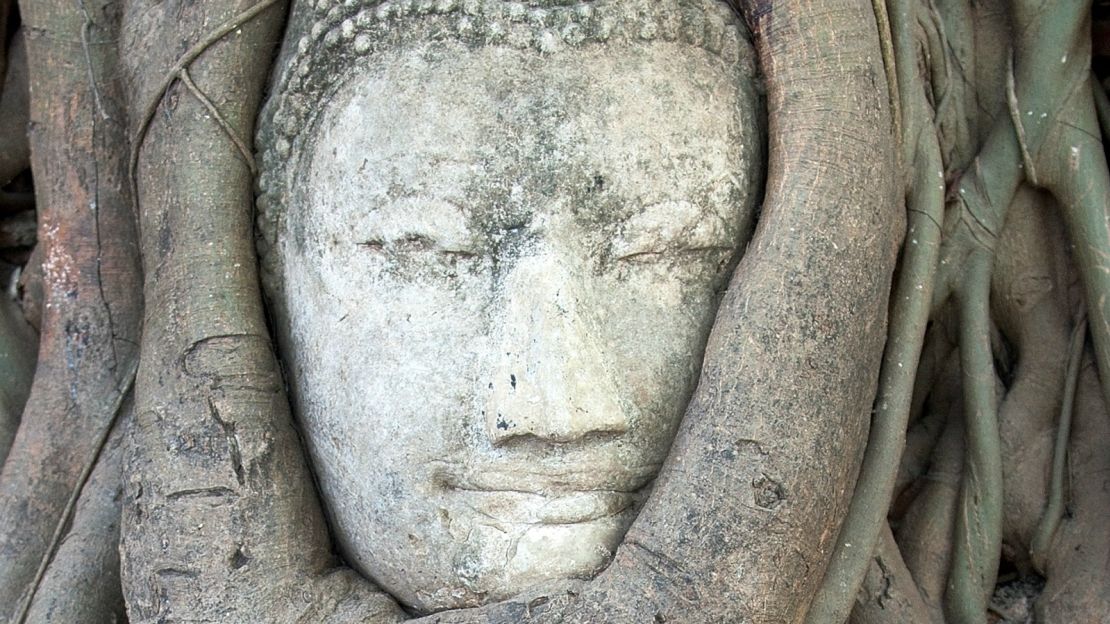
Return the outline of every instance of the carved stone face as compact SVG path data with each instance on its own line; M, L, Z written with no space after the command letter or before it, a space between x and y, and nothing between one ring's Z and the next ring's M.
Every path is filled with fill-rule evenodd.
M290 197L282 254L285 316L278 319L298 412L335 532L349 561L405 603L422 611L470 606L510 596L544 580L591 576L607 564L666 454L695 383L719 296L750 235L762 170L761 109L752 81L719 57L690 44L661 42L589 46L548 55L529 50L444 44L407 47L369 57L324 106Z

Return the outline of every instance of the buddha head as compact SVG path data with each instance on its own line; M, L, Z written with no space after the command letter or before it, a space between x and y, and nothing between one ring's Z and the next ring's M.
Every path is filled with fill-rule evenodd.
M739 20L721 0L532 0L414 0L323 2L301 9L304 36L286 49L258 138L264 149L259 202L264 280L300 426L338 546L348 562L411 608L423 612L483 604L550 580L591 577L605 566L648 493L694 389L718 301L753 229L763 169L762 114L752 51Z

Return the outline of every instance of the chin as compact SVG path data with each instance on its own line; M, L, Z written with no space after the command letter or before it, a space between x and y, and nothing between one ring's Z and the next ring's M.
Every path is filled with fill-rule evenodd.
M448 580L434 588L392 588L393 593L415 610L425 613L480 606L517 596L536 586L568 581L590 579L606 568L635 516L635 509L630 508L612 515L574 523L495 523L480 515L474 518L463 542L449 545L454 552L449 569L430 571L432 576Z

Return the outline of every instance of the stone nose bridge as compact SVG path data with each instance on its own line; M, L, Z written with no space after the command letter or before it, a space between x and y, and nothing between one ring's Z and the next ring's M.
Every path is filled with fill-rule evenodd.
M618 400L617 386L608 371L594 330L581 314L589 302L583 299L582 276L547 252L522 258L505 278L503 323L490 382L492 386L485 410L485 427L490 440L496 446L514 438L529 437L556 442L570 442L595 433L619 434L628 430L627 417Z

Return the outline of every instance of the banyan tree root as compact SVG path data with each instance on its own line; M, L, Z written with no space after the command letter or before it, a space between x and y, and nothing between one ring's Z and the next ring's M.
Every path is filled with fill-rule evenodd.
M126 615L119 575L119 555L118 548L123 481L122 470L125 430L130 426L132 418L130 406L124 405L124 412L114 428L78 500L65 540L59 544L36 580L34 593L17 622L31 624L62 624L72 622L102 622L125 621Z
M735 281L710 348L702 385L654 496L608 570L565 602L566 593L548 595L545 609L524 608L525 617L580 622L759 618L806 609L796 596L813 592L845 507L871 401L899 223L891 186L872 182L893 179L887 98L882 85L874 20L868 3L841 0L822 7L773 8L770 13L752 12L765 58L777 69L771 96L772 115L785 121L771 154L773 172L764 221ZM124 516L123 575L131 619L140 623L166 617L253 619L260 599L274 621L323 619L321 592L334 592L324 525L295 436L263 321L250 238L250 170L229 136L248 137L266 64L258 49L275 38L278 13L262 11L197 56L187 69L195 88L176 80L164 95L165 75L182 75L179 60L162 46L165 5L135 4L124 45L135 52L129 74L141 103L161 102L149 127L136 127L137 181L147 272L147 312ZM255 5L229 2L198 5L175 15L173 25L191 47ZM352 592L345 606L384 621L405 617L397 608L383 609L383 596L364 583L360 598ZM511 604L447 616L459 621L522 621L522 612ZM783 494L780 504L757 506L752 484L762 477L776 480ZM682 502L694 498L706 504L703 514L681 514ZM839 165L845 158L860 164L850 181L841 180ZM840 28L814 38L813 27L832 19ZM719 483L745 483L744 491L723 495ZM793 127L795 110L821 117ZM737 445L734 463L720 463L721 450ZM745 568L750 576L717 574L722 567ZM712 547L685 536L718 535ZM839 76L815 93L816 77ZM798 420L785 415L819 413L830 417ZM813 382L802 392L794 380L804 376ZM204 295L214 291L229 293L216 303ZM164 440L190 439L190 446L164 444ZM826 145L825 149L792 149L803 144ZM213 118L211 103L228 125ZM816 188L823 202L808 201Z
M1110 537L1105 530L1107 516L1110 512L1110 489L1106 486L1110 471L1110 413L1102 396L1098 375L1093 364L1089 342L1079 376L1069 456L1069 495L1068 510L1051 540L1045 571L1047 581L1041 598L1036 605L1038 621L1050 624L1085 621L1098 622L1110 620L1110 597L1105 590L1110 584Z
M1054 202L1049 195L1025 188L1018 193L1011 207L1011 213L1000 239L992 288L993 315L1014 353L1015 362L1009 389L999 408L1000 437L1007 466L1004 474L1003 545L1006 558L1018 568L1028 571L1034 532L1049 493L1049 468L1058 429L1056 425L1064 399L1065 374L1074 314L1079 299L1066 258L1066 236Z
M735 276L707 351L703 379L652 499L608 569L594 580L550 587L482 609L427 616L425 622L844 622L981 622L1001 565L1048 579L1037 609L1046 622L1109 620L1110 538L1105 534L1110 336L1107 318L1110 186L1090 65L1090 2L910 0L770 3L739 2L754 34L768 85L771 171L759 233ZM410 618L390 598L337 560L294 429L258 291L251 231L252 129L286 5L276 1L33 0L24 4L40 244L24 272L24 313L41 326L41 362L0 482L0 616L47 622L118 612L123 599L131 621L399 622ZM101 444L119 413L135 362L142 301L147 306L122 485L114 483L119 439ZM772 509L751 505L754 477L773 479L783 496ZM115 487L123 487L120 592L113 592L116 519ZM852 488L871 407L875 409L861 471ZM19 145L18 138L0 119L0 145ZM138 299L139 225L144 269L143 301ZM19 104L5 85L0 110ZM895 245L903 234L901 261L894 275Z
M38 366L16 437L0 475L0 620L10 620L34 595L35 577L57 542L81 486L97 458L131 379L139 340L139 266L130 201L125 182L125 142L121 122L127 116L117 82L109 79L118 74L117 60L110 46L82 46L83 35L114 39L112 4L87 0L88 15L67 2L31 2L21 6L32 92L30 104L32 158L39 222L38 240L43 249L44 299Z
M934 449L928 472L921 478L922 484L915 498L899 521L896 540L908 570L921 592L922 599L934 620L943 621L943 598L951 556L950 542L953 534L955 507L959 491L964 451L962 403L958 400L962 389L959 377L960 370L958 360L954 356L949 362L947 374L931 398L929 409L943 415L945 427Z
M949 543L951 556L946 573L944 608L949 622L980 622L993 589L1002 552L1004 527L1012 527L1014 559L1028 559L1031 529L1048 493L1046 462L1053 418L1063 395L1063 344L1073 327L1067 293L1051 250L1064 244L1051 228L1037 229L1038 216L1027 211L1010 219L1011 206L1026 206L1018 192L1022 183L1047 189L1058 199L1088 303L1094 301L1092 333L1096 354L1104 353L1107 342L1103 307L1110 291L1106 284L1108 180L1088 68L1090 61L1089 5L1021 1L1012 5L1014 47L1006 69L1006 109L996 117L979 154L953 185L945 221L940 264L934 268L938 282L933 309L940 313L948 302L958 310L958 345L962 375L965 452L959 467L960 485ZM998 338L990 317L991 283L1000 240L1007 227L1017 227L1021 259L1010 258L1005 268L1016 273L996 279L1004 289L999 311L1010 320L1010 334L1021 352L1020 368L1002 404L1009 447L1003 447L999 426ZM1015 461L1028 460L1014 470L1012 485L1028 474L1028 492L1011 495L1012 506L1004 504L1003 450ZM855 587L861 564L854 562L854 570L831 568L825 586L848 582ZM824 603L810 614L811 621L838 622L840 613ZM917 572L927 598L935 594L938 572ZM919 60L896 46L897 63L916 68ZM876 428L870 443L901 448L899 439L884 439ZM1041 439L1039 457L1022 456L1029 443ZM838 547L861 539L844 537L856 518L849 516ZM919 10L936 21L935 9L918 3ZM880 389L877 420L883 413L884 388ZM912 129L914 109L907 106L909 119L903 125ZM912 261L903 260L902 273L913 272ZM947 57L948 51L934 49L934 59ZM869 538L880 530L871 519ZM893 466L887 462L880 468L890 475ZM911 171L920 171L921 162L912 162ZM878 469L865 463L864 474ZM904 146L919 137L903 137ZM1110 370L1100 354L1101 370Z
M850 621L854 624L883 624L894 621L910 624L944 624L939 614L930 610L924 600L921 592L905 563L889 526L883 528L880 539L851 614Z

